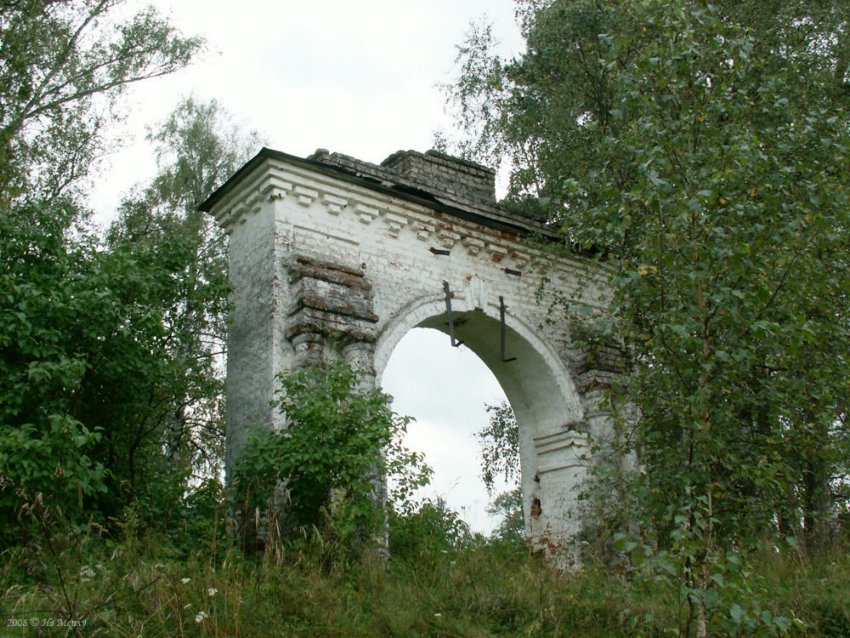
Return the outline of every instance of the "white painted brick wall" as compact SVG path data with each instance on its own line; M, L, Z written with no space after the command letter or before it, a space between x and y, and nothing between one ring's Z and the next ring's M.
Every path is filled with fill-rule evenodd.
M571 541L581 527L576 498L588 466L588 434L573 429L575 424L585 422L590 407L595 433L610 426L581 395L571 366L571 337L563 309L551 309L560 293L597 309L605 309L605 273L581 258L553 259L525 241L522 234L500 230L482 222L465 220L420 203L313 168L306 162L271 155L229 185L210 210L230 235L230 262L234 311L229 339L227 464L231 468L250 428L282 425L268 407L274 390L274 374L296 364L296 349L286 337L295 292L289 283L288 267L298 255L360 271L371 286L375 341L360 344L358 358L370 352L378 382L396 344L411 328L422 325L447 331L443 282L450 284L459 337L488 365L503 387L520 423L522 483L526 529L532 547L571 561ZM499 351L499 296L504 298L508 331L506 354L517 361L503 363ZM330 341L321 342L327 356L335 356ZM541 514L532 517L533 499L539 499ZM449 250L449 255L434 254L430 249ZM521 277L504 272L506 268L521 272Z

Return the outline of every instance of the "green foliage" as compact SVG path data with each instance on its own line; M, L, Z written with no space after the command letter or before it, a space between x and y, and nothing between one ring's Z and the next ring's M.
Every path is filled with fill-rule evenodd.
M0 539L14 538L14 533L18 526L15 514L25 505L43 501L70 509L74 518L78 518L83 505L83 497L105 491L103 464L90 459L91 450L100 438L99 433L89 431L80 423L66 415L50 414L45 427L39 428L36 424L26 423L16 428L4 429L0 437L0 475L2 482L0 489L0 510L4 515L3 523L0 527Z
M519 427L511 407L506 401L499 404L488 404L484 406L490 415L488 424L475 434L481 443L482 477L488 493L493 499L487 511L491 515L500 515L500 522L494 533L495 538L511 543L524 546L524 524L522 506L522 494L519 486L520 470ZM495 480L498 475L503 476L505 481L513 482L514 488L493 496Z
M198 211L174 210L197 199L197 191L235 168L237 151L230 130L215 139L218 109L187 102L168 123L157 140L178 152L173 162L185 168L176 176L166 169L156 184L163 193L157 201L152 186L144 203L130 199L123 207L136 213L122 217L104 244L87 225L88 214L78 201L79 183L103 149L103 128L119 110L116 100L129 83L181 69L200 45L199 39L184 38L151 9L117 18L118 1L56 1L5 2L0 13L0 223L0 517L0 546L29 540L33 531L23 510L42 506L52 519L75 523L92 519L116 528L127 506L146 513L145 523L178 529L193 471L215 474L222 446L220 361L227 293L223 241L209 242L207 224ZM199 172L193 181L189 165Z
M420 503L408 503L392 508L389 518L389 549L392 560L421 566L424 562L443 563L446 555L456 553L473 542L473 536L468 525L447 504L444 499L438 497L434 500L428 499Z
M578 189L605 193L612 204L573 202L584 242L601 243L603 227L619 257L614 310L638 363L627 389L640 408L641 461L646 464L644 501L663 535L672 510L705 499L711 502L709 545L746 542L766 533L794 484L802 484L794 441L806 420L827 428L840 414L847 380L844 354L848 336L841 312L824 307L847 297L847 265L842 237L848 221L847 190L842 173L848 162L847 114L836 99L833 75L818 69L817 55L790 59L766 47L768 43L800 46L794 37L750 30L713 7L687 3L677 6L653 4L628 16L642 24L640 41L612 39L605 60L628 62L609 71L613 92L611 110L623 112L623 126L599 146L627 163L628 181L598 181ZM825 436L813 454L828 459L831 444Z
M629 553L637 569L633 581L636 587L651 590L661 584L670 595L670 603L679 611L675 626L670 631L676 635L690 636L697 629L699 623L722 635L786 635L794 622L793 612L788 609L778 611L765 602L771 595L766 579L757 572L752 560L738 548L718 548L704 537L712 531L711 522L707 520L706 504L702 502L691 510L680 511L674 517L675 528L668 546L660 550L655 543L637 543L625 534L617 534L621 549ZM710 545L711 555L700 561L694 559ZM704 616L697 617L692 613L696 607ZM794 551L787 551L788 556L794 556Z
M487 509L488 514L500 516L499 523L492 535L495 539L514 544L518 547L526 547L524 522L522 504L522 489L518 486L511 490L504 491L497 495Z
M169 355L175 360L175 370L168 389L172 396L163 406L171 412L163 417L162 440L171 472L208 476L220 473L224 443L223 380L228 294L226 235L209 216L197 210L197 204L240 166L259 143L255 133L243 133L215 100L204 104L190 98L180 101L168 118L149 134L149 141L155 142L159 169L151 183L137 189L123 200L118 220L111 225L107 237L110 249L144 253L150 251L171 258L173 296L163 310L162 320L169 332Z
M93 161L102 150L102 134L117 99L128 85L143 79L168 74L185 66L201 44L200 39L183 37L150 7L122 20L114 16L120 0L28 0L3 3L0 12L0 49L4 52L0 69L0 204L22 196L53 199L87 173Z
M140 477L155 474L161 447L159 425L167 409L161 405L175 371L175 359L168 354L169 335L161 314L174 295L171 256L167 251L101 251L96 239L73 226L77 208L67 202L60 208L16 205L0 220L0 254L3 290L0 328L3 446L3 485L4 521L15 522L14 507L41 493L44 504L74 510L81 519L96 511L103 516L118 514L127 500L143 494L153 487Z
M286 424L281 430L255 433L240 455L234 478L237 491L236 499L248 514L270 502L281 485L286 489L285 528L290 540L298 537L300 531L316 528L330 533L337 541L371 540L384 523L383 505L385 476L394 485L392 499L400 503L414 490L427 483L430 473L421 456L402 447L402 438L410 418L397 416L390 408L390 397L378 389L362 390L357 373L344 363L338 362L326 366L318 366L279 375L280 389L274 405L284 415Z
M850 282L846 245L850 214L846 175L850 166L850 114L847 103L850 10L846 2L701 2L693 0L600 3L584 0L527 1L519 5L528 51L512 62L492 61L485 32L474 33L461 55L463 75L449 94L472 124L473 150L508 153L513 163L511 198L535 195L552 207L548 218L562 220L566 242L597 252L613 270L612 328L625 339L632 372L614 392L633 401L640 413L634 440L643 471L635 476L635 516L659 552L673 552L682 563L676 572L690 605L689 627L701 635L721 623L710 598L719 588L711 577L743 549L801 534L811 548L822 545L837 511L834 477L846 474L846 407L848 332L846 305ZM745 621L752 595L742 590L724 600L721 616Z
M167 553L175 557L205 556L215 560L226 551L231 543L227 537L225 488L217 477L188 480L168 468L163 474L151 476L149 480L157 482L155 488L133 501L121 515L122 535L132 526L131 533L141 537L144 543L155 542L161 544L163 554Z
M478 541L419 561L391 558L387 563L361 562L326 570L302 554L281 563L269 560L251 561L232 549L218 556L203 551L175 558L158 538L136 537L129 527L120 543L98 534L94 529L57 533L47 525L40 541L43 551L5 551L0 566L0 607L7 611L3 621L7 634L25 636L45 635L44 627L33 627L31 620L86 623L70 635L222 636L509 636L625 636L664 636L676 633L683 614L678 583L660 578L625 580L607 570L588 568L573 574L563 574L501 543ZM744 577L758 599L758 618L753 615L756 607L732 608L713 636L768 636L765 623L779 616L790 617L789 635L811 638L845 636L850 625L846 592L850 591L850 565L846 551L838 551L809 563L793 553L753 554Z
M148 191L148 203L153 206L178 211L189 217L197 216L204 220L210 217L197 210L198 206L262 146L262 141L257 131L248 131L215 100L200 102L191 97L180 100L166 120L148 135L148 140L155 144L159 171Z
M85 254L65 252L62 246L71 208L65 207L50 215L23 209L8 210L0 219L0 328L0 500L3 513L0 533L5 538L15 527L15 506L33 501L41 492L46 503L77 504L78 498L103 490L103 466L91 458L91 449L102 436L94 427L81 424L72 413L73 394L85 376L86 362L74 346L80 335L78 330L69 335L70 327L79 328L78 320L92 309L80 295L83 291L66 270L87 265ZM50 312L59 309L64 314L53 321Z
M506 401L499 404L488 404L484 406L489 415L488 424L475 434L481 443L482 478L488 491L492 496L495 479L499 475L503 476L505 481L512 481L517 482L519 478L519 429L512 408Z

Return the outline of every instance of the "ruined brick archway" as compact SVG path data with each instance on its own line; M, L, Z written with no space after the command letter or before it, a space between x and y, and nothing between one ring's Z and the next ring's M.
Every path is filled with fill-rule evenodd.
M607 356L590 357L574 344L563 306L604 307L604 274L581 258L552 258L527 237L558 238L547 227L521 217L511 216L495 204L493 170L439 153L398 152L378 166L321 150L305 160L265 148L202 205L230 235L230 267L234 309L228 343L227 392L227 466L231 468L251 427L279 425L280 417L269 408L276 372L331 358L343 358L362 371L366 383L377 383L394 348L409 329L419 326L439 329L472 349L496 376L516 414L520 429L522 485L526 531L531 546L568 561L572 558L571 541L582 527L577 495L588 468L591 443L611 435L610 417L598 408L601 393L615 372Z

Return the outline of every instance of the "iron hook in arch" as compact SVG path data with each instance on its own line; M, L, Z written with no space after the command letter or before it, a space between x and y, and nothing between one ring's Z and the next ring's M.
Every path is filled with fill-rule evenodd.
M499 295L500 309L500 352L501 362L506 363L514 361L518 358L514 357L506 358L506 324L505 322L506 306L504 302L503 296Z
M446 311L448 319L449 331L451 343L452 347L458 347L464 343L460 340L456 339L455 327L451 303L451 294L449 283L446 281L443 282L443 287L445 294Z

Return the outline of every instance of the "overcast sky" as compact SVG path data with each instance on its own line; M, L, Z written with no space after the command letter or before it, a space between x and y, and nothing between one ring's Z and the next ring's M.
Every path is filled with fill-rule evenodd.
M150 148L144 143L145 129L162 121L182 97L215 98L248 129L256 129L269 147L302 157L321 147L377 163L399 149L428 150L437 130L453 127L443 108L444 98L437 86L452 80L456 50L473 21L489 20L501 42L502 55L514 55L521 49L521 39L514 21L514 0L240 0L160 0L152 2L185 33L204 36L207 52L188 69L173 76L141 83L129 93L127 107L130 116L121 131L128 143L104 163L91 200L100 220L106 222L125 191L153 175L155 164ZM486 424L485 402L496 403L504 398L496 381L479 360L465 348L451 349L446 336L433 331L414 330L400 343L383 377L384 388L396 397L396 411L418 419L410 428L409 445L424 451L436 474L431 493L441 494L477 530L488 531L495 522L483 512L487 501L479 475L478 446L472 434Z

